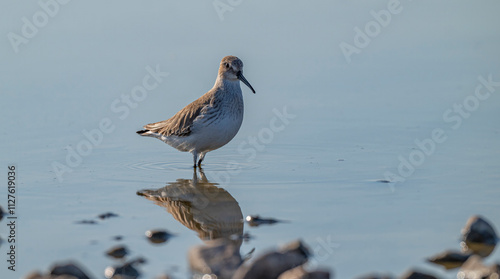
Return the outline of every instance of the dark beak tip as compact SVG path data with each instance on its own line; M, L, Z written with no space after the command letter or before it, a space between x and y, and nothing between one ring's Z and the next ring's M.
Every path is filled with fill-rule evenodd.
M237 73L237 78L242 82L249 87L254 94L256 93L254 89L253 88L240 71L240 72Z

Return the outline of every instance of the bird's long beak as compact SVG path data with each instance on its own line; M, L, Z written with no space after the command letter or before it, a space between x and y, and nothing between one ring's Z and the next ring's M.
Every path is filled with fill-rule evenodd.
M243 75L241 71L239 71L237 75L237 78L240 80L251 89L254 94L256 93L252 86L250 84Z

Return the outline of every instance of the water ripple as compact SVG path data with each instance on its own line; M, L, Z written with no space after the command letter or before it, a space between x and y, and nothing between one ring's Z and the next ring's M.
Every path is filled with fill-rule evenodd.
M191 169L193 168L191 164L185 162L181 162L149 161L138 162L126 165L127 168L134 170L176 170L174 171ZM229 171L233 171L249 169L255 169L260 167L261 165L257 163L242 163L232 161L234 162L211 162L203 169L211 171L220 171L224 170Z

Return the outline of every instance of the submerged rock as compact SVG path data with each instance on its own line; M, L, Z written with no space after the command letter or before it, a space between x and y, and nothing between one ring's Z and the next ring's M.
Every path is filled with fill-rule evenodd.
M142 258L139 258L134 260L127 262L121 266L107 267L104 272L105 277L109 279L135 279L139 277L141 273L137 270L135 266L142 264L146 262L146 260Z
M39 279L50 278L50 275L47 275L45 278L45 275L44 275L38 271L33 271L31 272L23 278L26 279Z
M370 274L363 275L359 277L356 277L356 279L393 279L393 277L389 275L385 274L370 273Z
M278 279L329 279L330 277L330 272L328 271L313 271L309 272L305 270L304 270L303 266L300 266L286 271L280 275L279 275Z
M109 212L105 213L98 215L98 218L103 220L106 219L114 217L118 217L119 215L112 212Z
M218 278L231 278L236 269L241 265L242 261L239 251L239 246L228 240L222 239L218 239L209 242L205 245L196 246L190 249L188 253L188 257L191 270L196 273L203 274L214 275Z
M461 244L463 252L472 253L485 257L491 254L495 247L498 240L498 237L492 225L482 217L477 215L469 218L465 226L462 230L462 240Z
M79 220L81 221L77 221L74 223L79 224L96 224L98 223L94 220Z
M6 213L0 205L0 222L2 220L4 215L6 215Z
M145 232L145 234L149 241L152 243L158 244L163 243L169 240L173 235L174 234L171 234L165 230L149 230Z
M391 183L391 181L386 179L379 179L377 180L376 181L376 182L381 183Z
M139 271L132 265L128 263L124 265L119 267L107 267L105 270L104 274L106 278L113 279L111 278L118 279L122 279L126 278L135 279L139 277L140 275Z
M78 266L73 263L67 263L65 264L58 264L52 267L50 271L50 275L58 275L56 276L67 275L72 276L79 279L89 279L89 275L88 277Z
M414 270L410 270L406 272L399 278L404 279L437 279L437 277L418 271Z
M118 259L124 258L128 253L128 249L124 246L116 246L106 251L106 254L111 257Z
M117 235L111 238L114 239L112 240L119 241L123 240L124 237L121 235Z
M255 227L265 224L269 225L281 222L285 222L280 220L269 218L263 218L258 215L253 215L255 216L248 215L245 219L250 226Z
M477 255L473 255L465 262L460 270L457 275L457 278L466 279L476 279L489 278L487 279L499 278L500 274L500 264L495 264L491 266L485 266L482 262L482 258Z
M277 251L269 252L259 257L253 262L248 265L244 265L239 268L234 275L232 279L251 279L255 278L266 279L276 278L281 274L290 269L294 268L303 264L307 261L310 254L309 249L299 240L297 240L288 244Z
M448 250L436 255L429 258L426 260L429 262L440 265L447 269L451 269L459 267L469 258L471 254L466 254L461 252Z
M34 271L25 276L24 279L89 279L89 276L79 267L75 263L69 262L67 263L55 264L47 274L43 274L38 271Z

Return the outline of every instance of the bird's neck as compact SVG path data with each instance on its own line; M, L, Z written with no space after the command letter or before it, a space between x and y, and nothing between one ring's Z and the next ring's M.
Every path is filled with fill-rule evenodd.
M221 89L225 91L232 92L240 92L241 94L241 89L239 80L237 79L233 80L225 79L220 76L218 76L216 80L214 85L214 89Z

